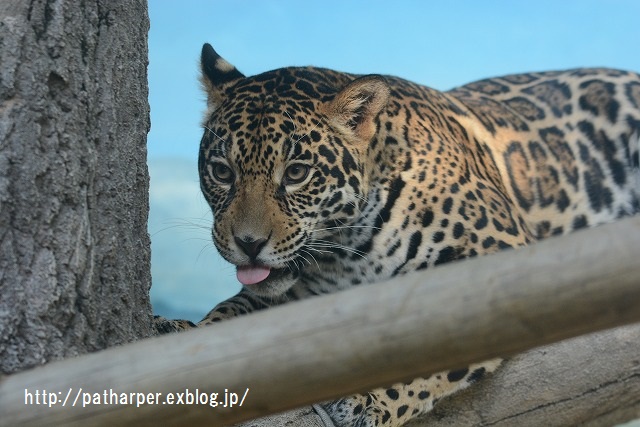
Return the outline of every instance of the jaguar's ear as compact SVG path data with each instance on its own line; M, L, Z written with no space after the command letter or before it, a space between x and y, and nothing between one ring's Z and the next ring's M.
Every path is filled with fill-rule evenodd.
M390 90L386 81L381 75L369 75L356 79L343 88L327 106L325 111L333 125L346 135L368 144L376 132L376 125L375 120L378 115L387 104L389 98Z
M224 97L224 89L238 80L243 79L245 76L241 73L231 64L221 57L213 48L210 44L206 43L203 46L201 56L201 76L200 80L207 95L207 104L209 110L213 109L223 101Z

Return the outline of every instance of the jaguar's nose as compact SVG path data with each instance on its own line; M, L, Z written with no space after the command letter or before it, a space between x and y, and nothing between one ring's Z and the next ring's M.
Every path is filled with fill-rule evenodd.
M255 260L260 252L267 243L268 239L255 239L249 236L241 238L237 236L234 236L234 239L239 248L248 256L253 260Z

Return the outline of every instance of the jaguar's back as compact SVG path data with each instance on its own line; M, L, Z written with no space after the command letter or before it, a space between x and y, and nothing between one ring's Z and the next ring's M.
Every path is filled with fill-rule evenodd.
M502 173L502 178L512 199L516 202L536 237L543 238L610 221L626 215L637 213L640 209L640 174L639 161L640 139L640 78L636 73L607 69L579 69L563 72L554 72L523 74L485 80L466 85L448 92L469 107L475 119L482 124L477 141L493 152L493 158Z

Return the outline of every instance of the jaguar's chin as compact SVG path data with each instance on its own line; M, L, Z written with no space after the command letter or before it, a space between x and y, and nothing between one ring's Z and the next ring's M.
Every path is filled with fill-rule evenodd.
M297 274L290 270L285 268L280 269L272 269L269 274L265 279L255 283L243 285L245 289L260 297L275 298L280 296L287 292L296 282L297 278Z

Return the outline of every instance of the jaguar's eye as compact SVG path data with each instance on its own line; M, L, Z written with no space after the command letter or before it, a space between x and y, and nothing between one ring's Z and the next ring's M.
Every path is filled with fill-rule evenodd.
M309 174L310 168L308 165L296 163L287 167L284 174L284 184L289 185L298 184L304 181Z
M219 162L215 162L209 166L210 174L218 181L223 184L229 184L233 182L234 176L233 172L230 167L224 164Z

